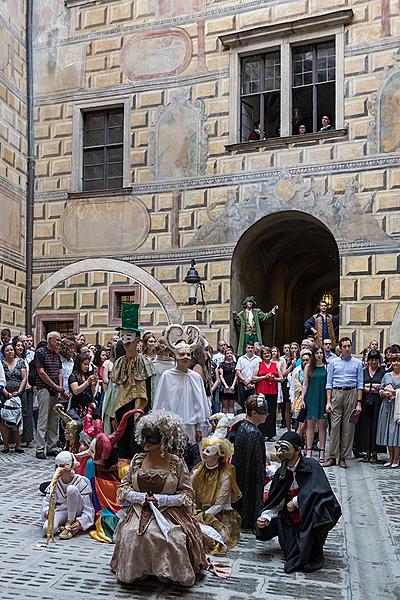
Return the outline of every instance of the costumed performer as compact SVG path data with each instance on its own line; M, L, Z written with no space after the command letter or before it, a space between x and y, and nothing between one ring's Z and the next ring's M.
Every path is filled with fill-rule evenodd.
M150 391L151 387L150 378L154 376L155 372L152 362L138 352L138 346L142 330L138 328L139 308L137 303L122 303L122 324L120 328L120 336L126 355L119 357L114 363L106 395L104 399L103 410L104 431L109 434L115 429L115 422L119 423L124 413L135 408L144 410L151 405Z
M226 551L237 545L240 535L241 518L238 512L232 508L232 503L237 502L241 495L236 481L235 468L224 460L233 456L234 447L226 438L209 437L202 440L202 463L195 468L192 475L192 484L195 495L196 511L195 516L200 525L203 535L203 544L206 552L215 555L224 555Z
M246 419L242 421L236 433L234 444L234 452L232 463L236 469L236 479L242 494L241 499L236 503L236 507L242 518L242 528L249 529L254 527L263 504L266 460L266 453L264 437L257 426L264 423L268 415L268 404L263 394L249 396L245 403L246 411Z
M119 453L116 447L119 443L125 432L132 424L133 417L137 415L141 416L144 412L139 409L135 409L125 413L115 432L109 436L100 431L96 433L96 421L92 424L87 417L85 424L85 434L94 436L87 450L78 455L80 459L86 456L90 456L85 465L85 475L91 483L93 504L96 512L95 525L95 530L90 532L90 536L97 541L107 543L112 543L114 533L119 521L118 513L123 508L117 500L117 491L122 479L127 473L129 466L129 461L119 458Z
M233 311L233 317L234 321L239 330L238 356L242 356L245 352L247 342L260 342L262 345L262 335L260 323L265 321L270 318L275 316L278 310L278 305L275 305L269 312L265 313L257 307L257 303L254 296L246 296L241 302L243 309L239 312Z
M61 403L57 403L59 404L54 405L53 410L57 415L65 424L64 429L64 437L65 439L64 450L75 453L79 452L80 448L80 434L82 431L82 422L74 419L70 416L64 411L64 407Z
M323 548L329 531L335 526L341 515L341 509L321 465L315 460L306 459L301 453L302 439L296 432L286 432L276 444L276 453L282 464L275 473L269 492L268 499L257 520L256 537L260 540L269 540L277 536L285 558L284 572L289 573L296 571L312 572L322 568L324 563Z
M328 310L328 305L326 301L321 300L318 305L319 311L308 319L304 324L304 333L308 336L313 336L314 340L314 343L323 347L323 340L327 339L331 340L332 347L335 347L336 341L335 329L338 325L339 319L338 315L333 316L327 312Z
M55 464L56 470L43 498L41 514L43 525L43 533L47 538L47 544L50 540L54 541L54 536L61 527L59 538L65 540L70 539L80 531L86 531L93 525L95 513L92 501L92 492L89 480L85 477L74 472L75 467L79 465L74 455L67 451L62 451L55 457Z
M207 567L207 560L203 549L201 532L198 524L193 515L194 507L194 496L187 467L182 458L186 442L186 438L182 421L176 415L163 411L155 411L141 418L137 426L136 434L138 442L146 451L133 457L128 473L122 482L117 495L118 502L127 505L126 515L118 526L115 537L116 545L110 566L121 582L130 583L148 576L153 576L189 587L194 584L198 573Z
M160 378L153 406L153 410L165 410L176 414L181 418L190 443L199 443L204 435L208 433L210 429L209 421L210 413L210 405L206 395L201 375L189 369L191 358L191 350L198 344L200 336L199 329L193 325L188 325L183 329L180 325L174 324L166 327L165 336L168 347L175 353L176 361L176 367L165 371Z
M212 428L212 432L209 437L218 438L226 438L228 432L229 426L229 420L228 416L224 413L218 413L212 414L209 420Z

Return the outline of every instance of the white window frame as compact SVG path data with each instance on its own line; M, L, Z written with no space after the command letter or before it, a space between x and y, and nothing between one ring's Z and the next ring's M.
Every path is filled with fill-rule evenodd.
M103 109L118 108L123 107L124 122L123 127L123 189L132 186L130 165L131 129L131 97L125 97L118 100L92 100L75 104L73 109L72 166L71 192L76 193L83 192L83 135L84 113ZM111 193L115 190L98 190L102 193L109 191Z
M344 129L344 48L345 40L344 25L326 29L322 32L304 33L284 36L266 41L230 48L230 78L231 82L230 97L230 125L229 144L241 143L240 135L241 85L241 59L247 56L266 53L280 49L281 55L281 118L280 125L281 137L292 136L292 54L291 50L292 46L304 44L313 44L333 39L335 40L335 57L336 61L335 86L335 130Z

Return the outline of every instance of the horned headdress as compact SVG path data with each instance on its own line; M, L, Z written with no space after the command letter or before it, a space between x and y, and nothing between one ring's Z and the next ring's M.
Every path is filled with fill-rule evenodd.
M184 349L187 351L191 352L195 346L199 343L201 337L199 328L194 325L187 325L184 327L178 324L170 324L165 331L165 337L168 348L176 355L180 350Z
M53 410L61 420L65 423L64 434L67 443L65 450L72 451L77 451L79 448L79 435L82 430L82 424L65 413L63 405L59 403L54 406Z

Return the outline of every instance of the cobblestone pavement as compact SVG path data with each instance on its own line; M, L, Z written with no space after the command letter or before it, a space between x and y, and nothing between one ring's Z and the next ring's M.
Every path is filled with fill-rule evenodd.
M25 455L0 455L0 534L2 542L0 546L0 585L2 600L30 599L53 600L86 600L88 596L111 599L173 599L181 597L199 600L241 600L249 598L267 600L339 600L400 599L400 566L399 553L400 531L400 511L399 496L400 470L383 469L381 465L361 464L351 460L348 471L331 467L327 473L342 505L343 517L327 538L325 569L310 575L299 573L285 576L278 542L259 543L249 534L243 534L240 544L223 560L232 566L232 576L225 581L207 573L190 591L149 580L137 586L123 586L117 583L109 567L113 546L98 543L83 535L68 541L58 541L46 548L42 540L39 515L42 497L38 491L38 484L51 476L53 461L37 461L32 450L28 450Z

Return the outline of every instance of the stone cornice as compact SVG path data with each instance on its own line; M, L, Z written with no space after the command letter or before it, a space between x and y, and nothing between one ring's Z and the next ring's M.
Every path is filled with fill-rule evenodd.
M0 72L0 82L11 92L21 101L25 104L27 103L27 99L25 94L16 86Z
M17 186L6 179L4 177L0 176L0 189L2 188L14 194L19 197L22 201L24 201L26 196L25 190L26 189L21 187Z
M284 169L272 168L264 171L250 171L224 175L204 176L186 179L132 184L132 194L137 195L173 192L214 187L232 186L240 184L252 185L279 176ZM316 165L302 165L286 168L285 172L292 176L324 175L348 173L394 167L400 167L400 155L380 155L374 158L370 157L352 161L331 161L327 163ZM35 194L35 201L55 201L66 200L68 191L43 192Z
M326 13L318 13L314 15L287 21L280 21L252 28L232 32L219 36L220 41L225 49L229 49L252 44L257 44L262 43L268 40L286 37L290 35L294 35L318 31L322 31L326 29L348 24L353 16L353 9L342 9Z
M105 88L88 89L65 92L52 95L38 96L35 99L35 105L40 106L65 102L90 100L92 98L96 100L110 98L117 100L121 97L125 97L128 94L156 89L175 88L173 87L182 86L194 83L200 83L229 77L229 69L219 69L216 70L171 77L162 78L155 80L143 81L112 86Z

